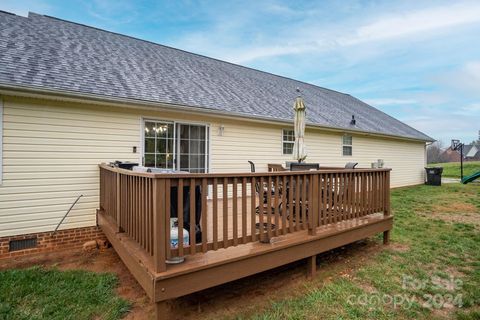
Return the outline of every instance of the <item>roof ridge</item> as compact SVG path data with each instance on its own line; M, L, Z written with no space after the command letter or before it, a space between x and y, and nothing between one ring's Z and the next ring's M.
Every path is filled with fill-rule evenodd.
M270 75L281 78L311 86L324 90L333 92L339 94L345 95L349 95L349 94L336 90L320 86L315 84L285 76L262 70L223 60L219 58L210 57L206 55L185 50L166 45L148 40L139 38L132 36L96 27L52 16L29 12L29 16L34 15L77 25L120 36L129 38L135 40L149 43L155 45L193 55L201 57L206 59L213 60L239 67Z

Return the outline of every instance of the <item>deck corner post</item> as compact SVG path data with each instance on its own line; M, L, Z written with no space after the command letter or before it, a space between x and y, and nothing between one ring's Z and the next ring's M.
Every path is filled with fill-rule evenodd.
M307 278L311 279L315 276L316 272L316 255L314 255L307 258Z
M390 242L390 230L387 230L383 232L383 243L384 245L388 245Z
M390 214L390 170L387 170L385 176L384 190L385 194L384 201L385 201L384 206L384 216L389 216Z
M154 240L153 247L153 255L155 272L161 272L166 271L166 235L167 227L165 221L166 212L165 185L166 187L165 179L155 178L153 181L153 222L154 226L153 239Z

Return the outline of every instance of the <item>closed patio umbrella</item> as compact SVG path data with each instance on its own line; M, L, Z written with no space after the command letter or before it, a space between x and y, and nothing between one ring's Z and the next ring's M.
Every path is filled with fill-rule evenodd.
M293 158L299 162L301 162L306 159L307 155L306 147L304 142L305 126L305 106L304 102L302 98L299 94L295 101L294 108L295 113L294 122L294 129L295 139L293 151ZM298 94L300 91L298 88L297 90Z

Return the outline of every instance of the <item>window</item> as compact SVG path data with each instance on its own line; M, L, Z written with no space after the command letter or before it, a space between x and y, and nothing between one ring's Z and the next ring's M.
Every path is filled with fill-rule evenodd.
M158 121L150 121L148 120L144 122L144 166L151 167L180 170L195 173L202 173L207 172L208 162L208 126L204 125L197 125Z
M283 129L282 132L282 146L283 154L286 155L293 154L293 150L295 139L294 130L287 129Z
M173 169L174 153L174 123L145 121L144 132L144 165L147 167L153 167L169 169Z
M344 135L342 139L343 139L343 156L352 156L352 136L346 135Z

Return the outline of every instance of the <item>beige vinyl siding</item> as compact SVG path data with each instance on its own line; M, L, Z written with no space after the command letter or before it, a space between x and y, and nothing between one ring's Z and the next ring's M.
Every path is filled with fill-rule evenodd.
M0 188L0 237L4 236L53 230L76 198L84 194L60 228L70 228L95 225L95 211L98 207L98 163L116 160L141 162L142 150L142 119L153 119L200 123L210 125L210 172L244 172L250 170L248 160L255 161L258 171L266 171L268 163L284 163L291 160L291 155L282 155L282 129L289 126L223 118L162 110L121 108L4 97L3 124L3 182ZM355 161L365 168L378 159L384 159L386 167L392 167L392 186L399 186L423 183L423 165L425 160L424 143L367 136L353 135L353 156L342 157L342 134L309 128L306 132L306 141L309 154L307 161L330 166L334 165L343 166L346 162ZM219 126L224 126L224 136L219 135ZM134 145L139 150L133 154Z
M371 167L371 163L380 159L384 159L384 166L393 169L391 175L391 187L396 187L424 183L425 143L393 139L388 139L370 136L353 135L352 148L353 156L342 156L342 134L328 132L316 129L307 129L305 139L308 155L306 162L317 162L325 166L343 166L348 162L358 162L360 167ZM234 171L241 172L249 169L247 159L255 162L259 171L265 171L268 163L281 163L285 166L285 161L292 161L291 155L282 155L281 129L286 126L248 124L250 123L232 123L225 126L224 137L212 137L213 145L212 168L216 171Z
M98 163L117 159L138 160L138 155L132 153L132 146L137 146L139 142L139 119L125 114L106 111L94 107L80 108L60 104L22 100L5 100L4 113L4 158L3 184L0 188L0 236L53 230L76 198L81 194L84 195L70 213L62 228L90 226L95 224L95 210L98 206Z
M2 185L3 173L3 99L0 95L0 186Z

